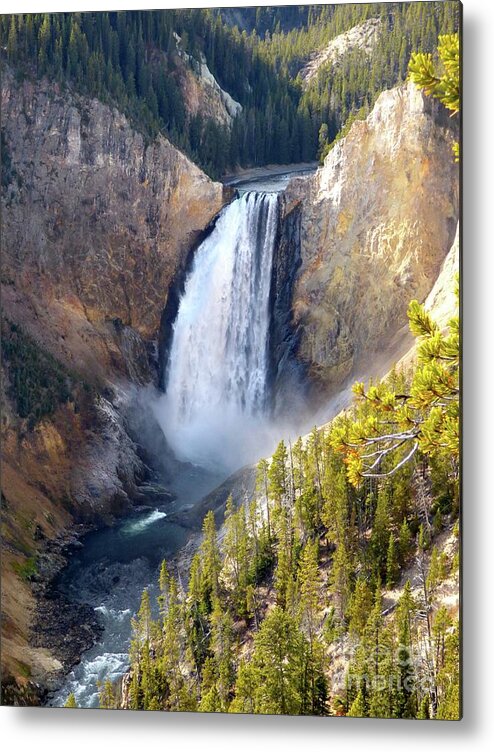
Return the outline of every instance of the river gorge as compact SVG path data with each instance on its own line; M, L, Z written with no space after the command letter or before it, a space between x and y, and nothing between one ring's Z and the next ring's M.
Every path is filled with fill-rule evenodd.
M237 176L229 185L213 181L162 136L148 143L118 110L68 91L52 90L46 82L16 81L8 70L1 83L6 140L13 165L3 237L6 250L2 282L3 307L13 339L20 329L41 352L61 392L51 413L32 425L19 415L7 379L2 442L9 547L3 560L4 653L12 679L39 701L58 706L73 692L79 705L93 707L98 703L98 681L120 678L127 668L131 623L144 588L154 597L160 560L191 557L205 511L212 509L221 525L225 500L233 484L237 504L249 497L253 474L236 472L271 453L281 438L293 438L328 420L348 404L352 379L382 378L413 346L405 315L411 297L424 302L439 279L448 290L457 260L458 178L450 154L458 130L439 105L408 84L382 93L366 120L356 121L347 136L333 146L322 166L302 165ZM71 631L52 640L38 625L45 597L89 607L87 619L96 623L84 640L85 651L63 650ZM49 547L69 537L72 543L60 559Z
M137 613L143 589L147 589L156 607L158 574L162 560L176 558L201 522L201 501L236 471L272 452L282 432L288 431L288 418L275 414L270 373L270 340L272 301L272 268L275 245L279 238L279 196L293 174L310 175L315 169L295 166L277 174L257 174L254 179L243 179L232 202L222 210L209 234L197 249L185 282L164 363L164 392L158 396L146 390L135 398L138 403L144 400L161 428L176 462L173 476L165 479L155 470L152 481L140 486L139 508L110 527L85 535L54 583L52 596L62 593L70 602L83 603L94 609L102 634L65 678L60 688L49 696L48 705L60 707L73 692L79 707L98 707L100 685L108 678L116 683L128 668L132 618ZM293 437L305 426L292 422Z

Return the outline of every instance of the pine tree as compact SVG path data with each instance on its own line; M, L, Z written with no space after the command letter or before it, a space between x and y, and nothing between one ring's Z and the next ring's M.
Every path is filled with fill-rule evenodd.
M418 365L414 371L408 395L397 394L385 381L366 390L363 383L354 384L353 391L359 400L365 400L366 416L349 424L344 420L334 421L331 433L331 441L334 449L346 455L348 479L358 488L364 478L390 477L411 460L419 449L426 457L441 458L456 466L459 454L459 321L457 315L450 320L447 333L443 333L431 317L416 300L409 304L408 314L411 332L418 338ZM380 429L380 420L386 420L387 433L382 435ZM379 469L382 461L388 466Z
M256 696L258 687L261 680L261 671L255 666L253 662L247 663L243 661L240 663L236 678L235 693L235 697L229 707L229 712L242 713L247 713L251 714L256 712Z
M202 588L204 601L208 611L212 611L213 601L219 597L219 577L221 569L221 555L218 543L213 511L209 511L204 518L203 527L203 538L200 549L201 554Z
M371 541L371 546L379 575L384 577L386 572L386 562L388 551L390 535L389 526L389 517L388 488L384 485L378 489L377 504L372 528Z
M277 564L275 572L275 583L277 604L283 608L290 609L293 604L294 584L293 573L294 575L293 558L293 538L291 526L288 517L287 513L284 509L279 511L279 519L278 526L279 530L278 539Z
M283 439L278 445L272 457L268 472L268 489L269 495L275 502L275 508L278 516L282 504L284 503L287 491L287 476L286 465L288 456L286 446Z
M276 605L262 623L261 628L254 640L254 652L252 660L259 679L256 688L255 712L273 714L299 714L304 701L303 692L305 668L306 643L293 618Z
M209 626L207 616L209 612L209 600L204 600L202 568L200 555L196 554L192 560L190 569L188 594L185 606L185 628L188 645L196 671L200 673L207 655L209 640Z
M17 33L16 16L12 14L10 21L10 26L8 34L7 47L7 53L9 61L14 61L18 53L18 42Z
M167 567L166 560L163 560L161 565L159 579L159 588L160 594L158 597L158 601L162 618L166 614L169 604L169 588L170 578Z
M235 676L234 667L233 624L229 611L223 611L218 601L211 615L211 649L215 659L217 670L217 677L216 685L220 707L223 713L227 711L231 700L231 694Z
M373 604L373 594L367 578L359 577L356 582L354 591L352 595L348 611L348 618L349 622L348 629L349 634L355 637L359 637L362 635Z
M266 506L267 525L268 537L270 540L271 536L271 531L270 510L268 494L268 473L269 465L266 459L261 459L257 465L256 488L257 493L260 493L265 500Z
M399 553L399 559L402 566L405 566L408 562L411 553L412 547L412 535L406 519L404 519L400 528L398 547Z
M362 689L360 689L347 714L347 716L352 717L367 717L367 709L364 694Z
M222 546L224 557L223 571L231 582L232 599L235 612L241 616L246 616L246 591L248 582L249 566L249 549L244 507L242 506L235 512L233 504L233 498L230 494L227 500L225 514L225 529Z
M116 707L116 703L115 692L112 684L110 680L106 679L103 683L99 685L99 707L103 709L113 709Z
M160 665L160 673L166 687L166 706L171 710L181 710L182 692L184 686L183 663L184 659L182 610L178 594L178 587L175 579L170 577L169 586L169 604L163 627L163 634Z
M320 577L318 567L318 542L316 541L307 543L302 552L299 566L298 577L298 589L299 597L298 610L302 628L308 640L310 649L312 649L318 630L318 620Z
M461 720L461 714L460 669L460 652L459 625L457 621L451 630L444 639L444 652L442 668L439 672L437 679L438 689L438 701L436 717L443 720Z
M352 560L350 555L344 538L341 538L334 555L330 575L330 587L337 605L340 618L344 618L348 604L351 592Z
M413 639L412 624L414 615L416 611L416 605L412 595L410 583L408 579L397 607L398 653L399 679L397 695L395 701L395 708L396 716L400 718L412 718L416 716L418 709L418 699L417 695L415 669L413 661Z
M394 536L391 534L389 538L389 542L387 554L386 569L386 584L389 589L393 588L397 581L399 570L396 557Z
M78 707L74 693L70 693L64 705L64 707L69 708L78 708Z
M441 68L440 72L436 70L432 54L418 52L412 54L409 65L409 77L418 87L423 89L427 95L431 95L437 98L455 115L460 111L460 65L459 38L458 34L440 36L437 51Z

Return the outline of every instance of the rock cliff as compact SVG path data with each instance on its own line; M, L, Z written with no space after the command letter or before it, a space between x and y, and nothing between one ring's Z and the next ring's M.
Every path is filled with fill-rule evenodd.
M424 302L438 276L443 262L453 242L457 226L459 185L458 170L452 155L452 143L457 137L456 126L439 103L425 96L411 84L382 93L367 120L355 122L346 138L336 144L313 177L292 180L285 193L285 215L287 219L295 208L301 213L301 265L295 284L292 306L292 331L298 339L297 360L306 366L320 394L326 397L342 386L348 378L361 374L383 376L388 363L398 360L410 346L410 340L399 335L406 322L406 309L412 297Z
M16 306L16 294L28 296L34 308L49 307L51 323L59 325L58 340L78 334L83 352L76 362L79 367L93 370L95 359L107 363L113 358L125 373L126 367L118 332L113 331L115 320L137 332L144 339L155 338L169 285L198 232L202 230L223 205L223 186L209 180L201 171L162 136L150 144L134 130L122 114L96 100L84 99L47 82L16 82L9 71L2 76L2 112L4 144L11 168L5 192L2 241L4 281L16 291L5 295L9 305ZM75 360L73 340L55 354L66 352L70 361ZM57 349L47 338L47 349Z
M460 268L460 224L458 223L453 244L444 260L439 274L433 286L424 303L426 310L430 312L434 320L442 330L446 329L451 318L458 315L457 284L457 278ZM400 342L400 354L409 342L409 348L399 360L393 362L399 368L408 368L416 362L417 349L416 340L411 337L408 326L405 326L395 339Z
M33 628L43 595L43 579L63 563L63 547L73 536L67 530L104 521L128 509L138 494L137 485L147 472L135 443L126 432L125 411L133 385L154 379L153 349L172 280L179 274L196 239L224 204L224 186L214 183L162 136L148 144L119 111L45 81L20 80L9 68L2 72L2 326L4 334L2 396L2 507L3 529L2 583L2 660L7 691L16 702L35 702L51 673L61 670L64 656L51 654L38 634L38 647L33 646ZM80 636L68 633L66 639L72 662L81 648ZM21 363L27 352L31 361L29 374Z
M228 92L221 88L218 82L209 69L204 55L199 52L199 59L194 58L181 48L181 38L175 33L177 55L174 60L177 66L175 74L178 80L188 114L192 116L200 115L204 120L212 119L223 126L231 127L234 119L242 112L242 105L234 99Z

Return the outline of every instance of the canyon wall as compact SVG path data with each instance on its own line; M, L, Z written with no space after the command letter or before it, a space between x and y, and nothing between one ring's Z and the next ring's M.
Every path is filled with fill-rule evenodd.
M452 145L458 136L456 123L436 100L425 96L410 83L381 94L373 110L365 121L355 122L346 138L336 143L320 169L311 177L292 180L284 194L286 222L294 210L300 211L301 265L295 284L292 306L292 335L298 340L296 358L307 370L319 396L329 397L351 377L380 375L411 346L406 331L406 312L409 301L415 298L423 303L435 282L454 239L458 221L459 171L452 153Z
M2 655L4 688L13 701L35 703L51 675L61 671L64 657L35 644L37 613L44 600L44 584L63 561L63 551L76 532L126 511L138 496L138 483L148 472L141 453L127 431L124 413L133 387L156 377L154 344L172 280L179 274L196 240L226 201L223 186L212 181L162 136L148 143L120 112L96 100L84 98L57 84L20 78L7 68L2 71L2 512ZM74 637L76 648L68 646L67 660L76 658L78 636L67 627L67 644Z
M44 345L55 354L83 370L99 371L98 362L126 372L125 358L113 325L116 320L136 331L144 339L155 338L169 285L194 239L224 204L222 185L213 182L162 136L148 144L121 113L95 100L84 99L47 82L17 82L8 70L2 77L2 112L4 151L10 166L5 175L2 245L3 251L3 280L6 286L4 299L7 309L19 307L18 296L27 297L32 307L30 317L45 317L41 308L49 310L49 330L57 326L58 344L46 334ZM82 352L77 357L76 335ZM43 339L45 326L36 332Z

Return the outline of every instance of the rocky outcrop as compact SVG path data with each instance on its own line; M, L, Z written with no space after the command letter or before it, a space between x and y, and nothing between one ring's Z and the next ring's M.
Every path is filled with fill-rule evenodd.
M452 246L443 262L439 275L425 301L424 306L431 315L433 319L444 332L447 328L452 317L458 316L459 309L457 295L458 275L460 268L460 224L458 223L454 241ZM417 349L417 342L410 333L407 324L395 339L400 343L399 352L403 352L407 344L409 348L396 364L398 368L408 369L416 363Z
M454 241L452 246L442 265L440 273L434 285L425 302L425 308L429 311L436 322L442 328L447 327L449 320L458 312L458 303L456 293L456 278L460 269L460 226L458 222Z
M434 284L453 241L458 221L458 168L452 156L452 143L457 137L455 125L442 106L409 84L383 93L366 121L356 121L347 136L335 145L322 166L312 178L292 180L284 194L287 215L298 204L301 212L301 267L296 281L292 306L292 329L300 333L297 357L307 368L320 393L326 396L334 392L349 378L358 374L384 375L387 362L398 360L411 343L398 335L406 323L406 312L409 301L414 298L424 301Z
M221 87L209 68L204 55L199 52L199 59L194 58L181 48L181 37L175 33L177 56L177 66L176 73L184 100L189 116L200 115L204 121L211 119L224 126L231 127L234 118L241 114L243 107L230 94Z
M383 29L382 21L378 18L372 18L354 27L332 39L325 48L313 54L310 59L298 73L305 87L316 77L321 67L328 63L337 66L346 54L355 50L360 50L370 57L378 41Z
M270 387L273 398L273 409L275 414L284 414L288 399L293 407L303 407L303 396L307 383L305 371L302 364L295 357L299 345L301 330L292 328L292 301L296 277L301 264L300 245L301 205L295 205L289 213L284 212L283 196L281 202L281 213L282 221L279 222L278 235L273 254L270 305L271 310L269 335L270 377Z

